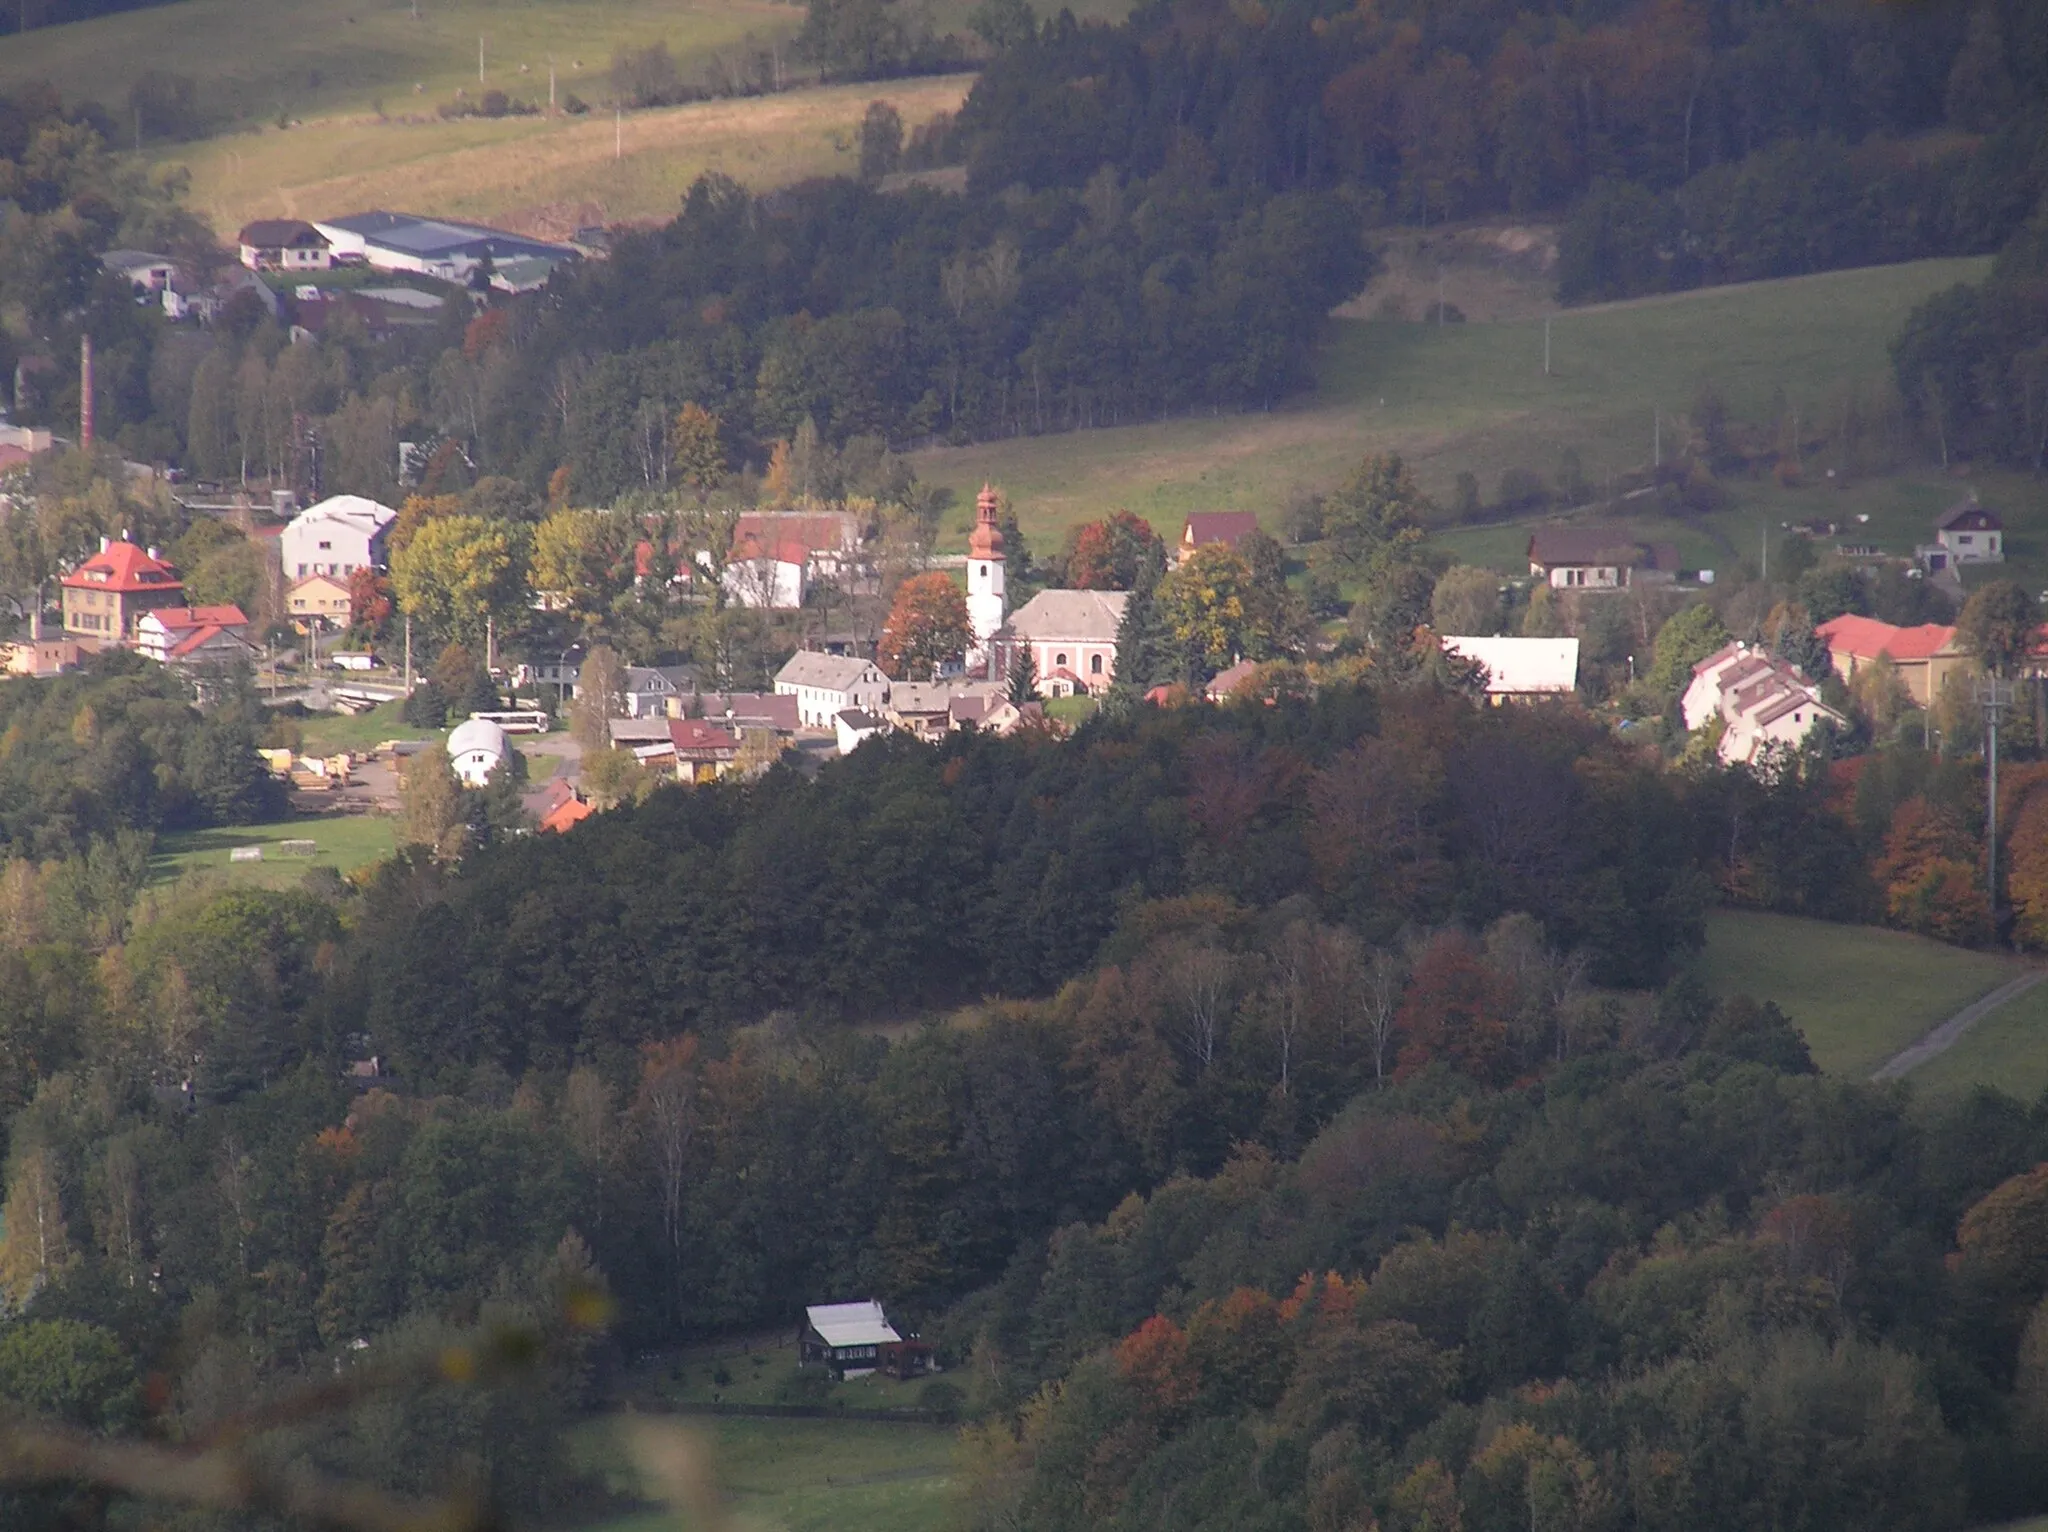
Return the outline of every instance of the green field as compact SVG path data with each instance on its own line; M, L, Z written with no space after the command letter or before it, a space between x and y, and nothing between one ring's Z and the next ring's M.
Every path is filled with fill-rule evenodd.
M922 1392L934 1379L919 1379L899 1382L878 1374L839 1381L823 1392L795 1397L786 1390L799 1377L815 1384L825 1376L816 1369L799 1369L792 1344L780 1340L759 1344L745 1350L715 1355L686 1354L662 1358L630 1373L622 1385L622 1391L657 1408L667 1402L705 1403L710 1402L756 1405L803 1403L865 1409L919 1407Z
M234 885L287 886L299 882L311 868L327 867L343 874L393 853L396 845L393 820L372 816L354 815L298 819L269 825L228 827L160 835L150 869L150 886L162 886L193 872L205 872ZM317 849L312 856L282 856L272 849L279 842L294 839L313 840ZM234 864L229 857L233 847L263 846L265 861Z
M1245 509L1275 516L1292 488L1329 488L1368 451L1399 451L1431 494L1447 499L1458 471L1472 471L1490 496L1503 470L1519 466L1551 478L1570 446L1593 481L1651 464L1655 414L1683 418L1704 383L1717 387L1737 420L1766 417L1775 391L1811 411L1841 390L1885 375L1888 343L1911 307L1934 291L1982 275L1983 260L1939 260L1703 291L1557 314L1551 321L1552 376L1543 373L1543 318L1439 326L1349 319L1333 321L1315 392L1268 413L1189 417L1132 426L921 452L913 458L920 476L954 491L946 532L957 543L971 522L974 493L986 477L1006 490L1033 542L1055 545L1067 527L1122 505L1171 535L1190 509ZM1520 552L1512 535L1481 535Z
M2017 974L2020 965L2011 958L1955 948L1904 933L1751 912L1717 911L1710 915L1701 975L1716 994L1744 993L1777 1003L1806 1037L1816 1063L1825 1070L1863 1077L1960 1008ZM1949 1060L1944 1056L1908 1077L1918 1082ZM2013 1004L2020 1008L2041 993L2036 989ZM1976 1030L1993 1025L2003 1012L1993 1012ZM1969 1046L1974 1032L1956 1047Z
M2024 993L1984 1017L1945 1052L1927 1061L1907 1076L1921 1092L1947 1094L1980 1085L1990 1086L2031 1104L2048 1090L2048 985L2040 985Z
M381 704L360 715L326 714L297 720L303 739L302 754L323 756L346 751L359 755L366 755L378 744L388 740L425 737L428 732L407 726L400 717L402 704L395 701Z
M863 1422L692 1418L683 1424L706 1442L716 1479L737 1524L754 1532L951 1532L965 1520L951 1477L954 1433L949 1429ZM617 1493L647 1494L606 1422L594 1422L580 1433L577 1447ZM687 1532L695 1525L684 1517L648 1510L608 1522L591 1532Z

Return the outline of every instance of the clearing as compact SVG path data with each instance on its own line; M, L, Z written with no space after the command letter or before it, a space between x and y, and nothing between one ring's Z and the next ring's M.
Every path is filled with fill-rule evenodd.
M1888 344L1911 307L1933 292L1983 275L1984 260L1937 260L1701 291L1550 315L1551 376L1543 375L1545 317L1439 325L1339 317L1331 326L1314 391L1268 413L1191 416L1136 425L917 452L912 458L920 477L953 490L947 538L961 544L983 479L1001 484L1018 509L1024 532L1040 547L1056 546L1068 527L1121 506L1145 517L1170 537L1190 509L1247 509L1275 518L1292 488L1328 489L1370 451L1397 451L1412 463L1425 490L1447 502L1459 471L1472 471L1489 497L1505 469L1518 466L1551 479L1571 447L1592 482L1650 465L1661 415L1666 433L1689 411L1703 384L1717 387L1735 420L1770 419L1774 394L1810 410L1888 373ZM1456 534L1520 548L1527 535L1488 529ZM1540 307L1539 279L1530 276L1525 306ZM1900 513L1918 515L1918 493Z
M150 868L149 887L164 886L192 873L204 872L235 886L288 887L297 884L311 868L327 867L343 874L392 854L396 847L393 820L365 815L302 818L268 825L223 827L159 835ZM284 855L277 846L285 840L312 840L316 849L313 855ZM235 847L262 846L264 861L233 863L229 855Z
M2039 985L1986 1015L1947 1050L1924 1063L1905 1076L1922 1093L1946 1093L1964 1091L1980 1085L1993 1087L2030 1104L2048 1090L2048 985ZM2038 1524L2041 1532L2048 1532L2048 1520Z
M956 1434L948 1428L853 1421L692 1418L682 1425L706 1444L717 1480L739 1523L754 1532L950 1532L965 1520L951 1477ZM589 1464L600 1471L618 1494L646 1493L604 1420L581 1427L576 1445ZM589 1532L679 1532L688 1520L648 1510L605 1523Z
M224 238L256 216L328 217L375 206L477 220L560 238L587 224L666 220L699 174L716 171L761 190L809 177L854 173L858 166L858 124L871 100L889 100L911 129L959 106L973 82L971 75L953 75L702 102L629 114L616 124L612 116L473 118L444 123L428 114L399 118L344 114L282 131L274 128L162 149L156 157L191 170L190 205Z
M1754 912L1722 910L1711 913L1700 972L1716 994L1744 993L1777 1003L1806 1038L1816 1064L1824 1070L1862 1078L1964 1006L2022 972L2024 966L2010 957L1955 948L1907 933ZM1978 1033L1972 1031L1951 1050L1905 1078L1918 1083L1931 1080L1971 1050ZM2013 1001L2009 1009L2039 1015L2038 1004L2048 998L2039 987ZM1999 1027L2007 1007L1979 1022L1979 1029ZM2048 1075L2048 1050L2043 1050L2043 1073Z

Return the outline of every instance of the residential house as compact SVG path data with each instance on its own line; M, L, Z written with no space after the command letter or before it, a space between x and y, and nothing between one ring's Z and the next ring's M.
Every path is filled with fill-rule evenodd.
M453 772L464 785L474 788L486 786L492 772L508 763L512 749L505 731L498 724L487 719L472 717L451 730L446 746Z
M879 1370L900 1379L932 1370L931 1346L914 1338L907 1340L890 1324L880 1303L871 1299L866 1301L808 1306L798 1340L799 1366L822 1365L838 1377L859 1377Z
M1943 512L1935 521L1935 543L1916 549L1920 564L1931 573L1939 574L1968 564L2002 562L2004 555L2002 518L1980 504L1974 494Z
M1259 663L1251 660L1241 660L1211 678L1204 689L1204 694L1209 701L1219 703L1225 701L1240 687L1250 680L1259 668Z
M288 615L303 628L308 623L319 622L334 628L347 627L352 607L348 583L331 575L315 574L295 582L288 588L286 606Z
M297 219L281 218L256 220L243 227L236 238L241 264L252 271L304 271L327 270L334 264L331 240L310 223Z
M791 658L774 677L776 694L796 697L800 726L818 730L835 730L835 717L850 708L877 712L889 699L890 682L872 660L802 650Z
M380 271L416 273L455 283L466 283L473 271L488 259L493 269L514 261L537 260L553 266L581 259L575 247L530 238L477 224L378 210L317 222L317 231L329 241L337 260L362 263ZM535 268L521 266L522 279Z
M387 536L398 512L377 502L355 495L338 495L322 501L297 514L280 533L280 553L285 579L296 582L317 574L332 576L344 581L359 569L385 567Z
M737 518L721 584L729 601L757 609L793 609L802 606L810 585L819 579L830 579L850 594L870 578L860 562L864 530L860 517L848 512L757 512Z
M116 249L104 252L100 258L101 267L109 274L148 294L159 294L171 285L176 273L176 264L169 256L138 250Z
M1816 627L1817 634L1827 643L1833 668L1845 683L1853 682L1860 673L1881 656L1889 658L1909 697L1922 708L1938 697L1951 676L1970 672L1973 662L1959 644L1954 626L1935 624L1900 627L1867 617L1846 613Z
M954 729L953 705L956 699L971 696L999 699L1007 693L1004 684L985 682L958 684L896 681L891 683L884 716L896 727L926 739L937 738ZM976 716L985 716L990 707L976 708Z
M1531 700L1547 697L1569 697L1575 694L1580 650L1579 638L1446 636L1441 639L1443 651L1483 665L1486 673L1486 695L1496 705L1509 700Z
M1085 693L1098 696L1106 691L1114 678L1117 637L1129 596L1128 592L1052 589L1040 591L1012 616L991 645L1001 674L1007 674L1017 652L1030 651L1039 694L1049 698Z
M737 733L704 719L669 719L668 724L677 778L686 783L708 783L716 780L732 770L739 756L742 741Z
M64 633L97 647L117 644L132 638L137 620L148 611L183 605L183 586L174 567L163 561L155 548L145 549L127 541L102 538L100 551L61 578Z
M847 708L834 715L833 726L838 752L842 756L850 754L865 740L890 729L890 720L881 713L858 708Z
M547 685L557 689L558 697L567 698L574 695L580 678L581 666L587 652L586 646L578 643L551 656L540 655L513 668L514 689L523 689L537 685Z
M77 667L82 661L85 651L76 640L29 639L0 646L0 653L4 653L4 668L7 674L16 676L43 677L53 676Z
M1680 707L1687 730L1696 730L1719 721L1723 728L1717 754L1727 764L1764 764L1775 750L1797 750L1824 724L1846 729L1849 720L1821 700L1817 688L1798 668L1759 649L1738 643L1729 645L1696 664Z
M1679 571L1677 550L1670 544L1650 544L1624 528L1588 526L1551 526L1539 528L1530 537L1527 553L1530 575L1544 579L1555 590L1618 590L1639 583L1668 583L1676 579Z
M247 639L248 618L237 605L161 608L144 613L136 622L134 640L137 652L161 664L184 666L231 662L253 656L256 648Z
M1246 536L1258 530L1257 516L1252 511L1196 512L1188 515L1175 550L1176 561L1184 561L1203 545L1219 544L1235 550Z
M572 788L548 811L538 817L538 829L544 832L563 833L597 811L588 799Z
M671 699L671 717L700 717L732 728L769 730L779 736L794 736L801 725L798 698L790 694L694 692Z
M694 672L687 666L649 667L627 666L625 670L622 687L627 714L631 718L664 718L673 715L672 703L694 689Z
M1020 704L1009 701L1006 688L978 688L970 691L955 693L949 700L950 728L956 731L971 728L1004 737L1028 722L1041 723L1045 720L1042 703L1030 701Z
M630 751L641 764L665 768L672 767L674 760L674 742L668 718L660 716L635 718L612 718L607 720L607 728L612 748Z

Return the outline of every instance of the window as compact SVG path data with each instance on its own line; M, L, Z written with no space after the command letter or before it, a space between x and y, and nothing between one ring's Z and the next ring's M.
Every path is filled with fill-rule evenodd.
M1096 675L1101 675L1103 671L1103 656L1099 653L1092 656L1090 660L1090 673Z
M978 574L985 579L989 574L989 567L985 564L978 567Z
M322 540L316 545L320 551L329 551L332 547L331 541Z
M1064 653L1060 653L1056 656L1055 663L1056 667L1065 668L1068 664L1068 656Z

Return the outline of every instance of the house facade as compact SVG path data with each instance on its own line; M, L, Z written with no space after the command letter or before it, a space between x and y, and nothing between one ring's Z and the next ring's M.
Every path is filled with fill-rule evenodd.
M931 1346L914 1338L905 1340L888 1321L881 1304L872 1300L808 1306L798 1337L799 1366L823 1366L839 1377L859 1377L879 1370L897 1378L916 1376L932 1370Z
M1484 666L1486 673L1486 695L1496 704L1512 700L1529 701L1542 698L1569 697L1575 694L1581 641L1576 637L1556 638L1504 636L1444 636L1440 641L1444 651Z
M1671 583L1678 575L1678 556L1674 546L1649 544L1625 529L1569 526L1541 527L1532 534L1527 551L1530 575L1561 591L1609 591L1623 589L1637 583Z
M549 267L581 259L575 247L538 240L481 225L380 210L322 220L316 230L329 242L337 260L365 265L380 271L416 273L452 282L464 282L488 256L494 269L512 262L544 262ZM535 267L528 263L518 269L529 277Z
M295 583L315 575L329 575L344 582L359 569L385 567L388 531L398 515L395 510L361 496L339 495L322 501L297 514L280 533L280 552L285 580Z
M176 275L176 263L168 256L152 252L127 249L115 249L104 252L100 258L102 269L143 293L153 294L160 293L170 287Z
M1972 498L1950 508L1935 522L1936 544L1950 567L1970 564L2002 562L2004 558L2002 518Z
M350 620L352 604L347 583L333 575L317 574L292 583L287 592L286 604L288 615L301 625L317 621L332 627L346 627Z
M327 270L334 264L331 241L310 223L295 219L262 219L244 226L236 238L241 264L252 271L281 271L298 272Z
M686 667L644 667L630 666L625 669L622 688L628 718L663 718L672 716L675 704L688 693L694 682L694 674Z
M1815 632L1827 643L1834 672L1846 683L1853 682L1859 674L1882 656L1890 660L1909 697L1922 708L1938 697L1952 675L1969 673L1974 663L1960 646L1953 626L1934 624L1900 627L1871 618L1846 613L1818 626Z
M127 541L102 539L100 551L61 579L62 623L66 634L101 647L133 639L136 621L152 610L183 606L183 586L176 569L161 559L154 548L145 549Z
M1038 693L1045 698L1079 694L1102 695L1114 679L1117 637L1129 598L1128 592L1052 589L1039 592L1010 618L992 647L997 651L1002 674L1007 672L1017 651L1028 651L1032 658Z
M452 730L447 741L447 749L453 773L466 787L479 788L485 786L492 772L507 763L512 753L508 738L500 725L487 719L470 718Z
M166 665L195 665L249 658L256 652L245 636L249 620L237 605L218 605L192 608L179 607L151 610L136 620L135 647L141 655Z
M1723 730L1717 752L1723 763L1757 765L1767 761L1775 749L1798 750L1823 726L1846 728L1849 720L1822 700L1815 685L1796 667L1759 649L1732 643L1697 664L1680 706L1687 730L1697 730L1719 720Z
M889 697L890 682L872 660L804 651L793 656L775 676L776 694L796 697L800 725L807 729L833 731L836 715L850 708L878 712Z

